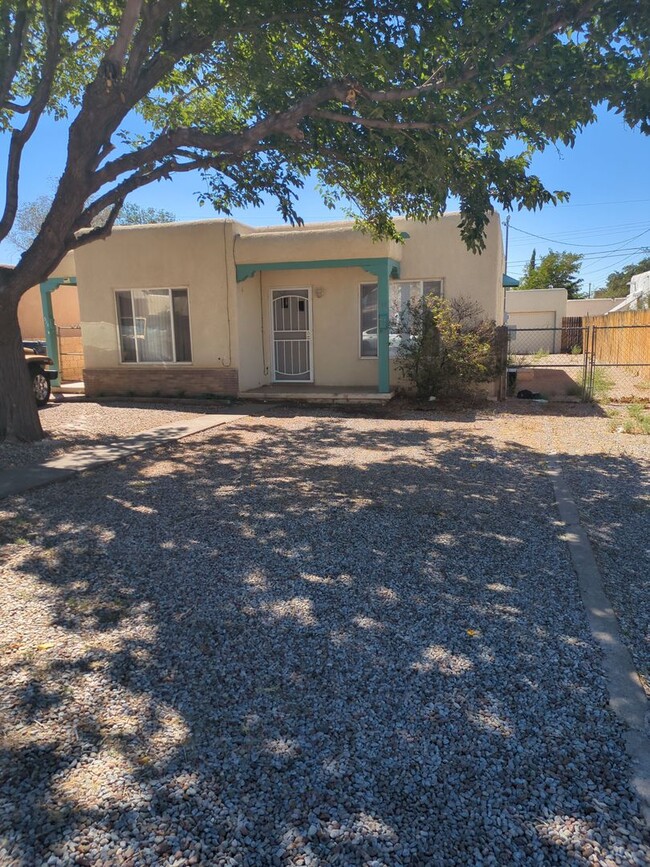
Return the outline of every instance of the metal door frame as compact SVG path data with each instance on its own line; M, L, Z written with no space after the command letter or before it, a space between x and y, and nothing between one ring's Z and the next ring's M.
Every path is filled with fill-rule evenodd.
M271 372L271 382L275 384L291 384L314 383L313 328L312 287L308 286L288 287L270 287L269 292L270 324L270 350ZM279 292L285 295L291 295L300 292L307 292L308 312L308 319L307 340L309 348L310 374L309 379L276 379L275 330L274 310L275 292Z

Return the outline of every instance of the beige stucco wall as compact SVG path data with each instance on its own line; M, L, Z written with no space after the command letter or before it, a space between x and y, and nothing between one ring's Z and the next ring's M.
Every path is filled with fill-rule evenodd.
M22 297L19 303L18 316L21 333L24 339L43 339L45 335L41 298L39 286L33 286ZM77 327L80 323L80 313L78 299L77 287L69 285L63 285L52 293L53 310L56 324L62 327ZM74 252L69 252L50 276L65 277L76 276Z
M145 366L121 363L118 342L115 291L119 289L160 288L188 288L192 350L192 365L164 364L146 365L149 369L170 367L223 368L236 367L238 344L236 321L237 314L234 263L232 259L232 221L204 221L191 223L173 223L115 229L108 239L91 244L76 251L83 336L87 369L124 368L141 368Z
M350 223L334 223L329 226L315 226L307 225L283 231L262 229L252 231L247 227L239 226L240 232L235 241L234 255L237 264L282 262L285 261L312 261L316 260L376 257L388 257L399 260L403 249L402 245L392 241L374 241L370 236L354 230Z
M517 323L524 322L521 315L539 312L553 313L555 318L557 327L561 326L563 317L581 317L602 315L608 312L621 299L583 299L567 300L567 289L555 289L525 290L509 290L506 294L506 309L509 314L517 314Z
M506 310L508 314L523 314L541 312L552 312L557 320L558 328L561 324L561 318L566 315L567 295L567 289L556 289L526 290L507 290L506 295Z
M575 317L582 317L603 315L609 312L616 304L620 302L620 299L605 298L599 299L582 299L568 300L566 307L566 316Z
M460 236L458 227L460 215L453 212L436 221L426 224L403 220L396 220L397 227L411 236L404 244L401 261L401 279L444 278L444 294L446 298L469 297L480 304L487 319L494 320L499 324L503 323L504 293L502 285L504 263L502 237L499 218L496 214L487 227L486 249L480 254L470 253Z
M255 388L268 382L270 342L267 330L267 319L263 317L264 295L261 283L261 277L259 273L238 285L237 296L238 331L239 345L239 389L243 391Z

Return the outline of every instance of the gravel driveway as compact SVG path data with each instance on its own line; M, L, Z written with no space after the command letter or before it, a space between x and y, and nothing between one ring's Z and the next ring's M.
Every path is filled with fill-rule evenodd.
M621 728L609 710L599 658L588 631L557 519L535 419L490 413L439 419L367 419L313 412L302 416L279 412L199 436L4 504L5 557L0 576L4 748L0 760L0 864L411 865L648 864L650 850L630 787Z

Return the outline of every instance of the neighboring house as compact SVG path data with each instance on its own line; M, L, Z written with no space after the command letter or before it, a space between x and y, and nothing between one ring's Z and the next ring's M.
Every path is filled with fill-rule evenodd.
M480 255L469 252L459 236L457 213L428 224L396 220L405 242L374 241L347 222L313 224L294 229L283 226L255 229L229 219L116 228L108 239L78 249L76 257L86 367L84 373L87 394L217 395L345 392L387 396L398 377L393 356L397 337L391 323L409 299L433 292L447 298L468 297L479 303L486 318L503 322L503 253L499 220L495 217L488 226L486 250Z
M37 339L45 339L46 335L41 292L39 286L33 286L21 298L18 309L18 316L21 333L24 340ZM52 304L56 325L61 328L79 328L81 322L77 289L76 285L61 285L52 296ZM69 253L54 271L57 277L76 277L74 253Z
M55 360L55 365L60 371L62 380L81 380L84 364L77 285L71 284L61 284L55 289L53 284L43 290L41 286L33 286L21 297L18 308L19 326L23 340L31 340L48 341L48 352ZM54 272L58 278L70 280L76 277L74 252L66 255Z
M615 305L618 299L605 298L568 300L566 289L557 288L531 290L507 290L506 295L506 319L511 337L511 349L518 353L526 353L533 346L535 351L554 353L561 351L562 336L561 331L566 318L579 318L585 321L589 317L607 314Z
M650 271L646 271L631 277L629 293L624 299L614 299L617 305L609 312L616 312L628 310L644 310L650 308Z

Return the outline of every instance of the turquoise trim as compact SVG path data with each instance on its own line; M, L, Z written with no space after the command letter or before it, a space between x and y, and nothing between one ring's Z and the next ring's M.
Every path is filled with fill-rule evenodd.
M378 360L378 393L388 393L390 389L389 337L389 284L391 276L391 268L387 262L377 275L378 279L377 286L377 338Z
M335 259L300 261L294 261L241 264L236 265L236 276L237 282L241 282L262 271L293 270L310 270L326 268L358 267L377 276L387 263L390 265L390 273L394 278L398 278L400 273L400 263L396 260L386 257Z
M77 281L76 277L64 277L58 278L54 277L40 283L41 301L45 330L47 353L58 373L57 378L52 380L52 385L60 386L60 362L56 329L56 323L54 317L51 294L61 285L77 285Z

